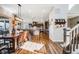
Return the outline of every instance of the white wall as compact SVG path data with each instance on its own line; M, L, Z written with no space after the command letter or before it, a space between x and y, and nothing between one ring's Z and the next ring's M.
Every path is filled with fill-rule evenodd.
M67 22L67 18L66 14L68 10L68 5L64 4L61 5L60 3L59 5L55 5L53 9L49 15L49 24L50 22L49 27L49 36L52 41L58 42L62 42L63 40L63 28L65 27L60 28L56 28L54 21L55 23L55 19L65 19ZM66 23L65 28L67 25ZM51 19L52 19L52 20L51 21Z

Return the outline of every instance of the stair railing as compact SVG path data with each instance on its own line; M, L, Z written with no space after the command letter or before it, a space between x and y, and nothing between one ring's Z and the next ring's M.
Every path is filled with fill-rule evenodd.
M78 50L78 40L79 28L79 24L78 24L75 26L71 29L70 28L69 34L69 38L67 43L66 32L65 33L64 38L65 42L64 40L65 44L65 49L68 45L70 53L74 52L77 48Z

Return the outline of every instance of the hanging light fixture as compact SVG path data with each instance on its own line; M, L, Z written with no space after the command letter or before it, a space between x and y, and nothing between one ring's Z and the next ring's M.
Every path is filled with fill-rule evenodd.
M17 4L18 6L18 17L21 17L21 4Z
M21 16L21 6L22 8L21 4L17 4L18 6L18 16L21 20L22 17ZM22 21L20 24L20 29L22 29L23 25L23 18Z

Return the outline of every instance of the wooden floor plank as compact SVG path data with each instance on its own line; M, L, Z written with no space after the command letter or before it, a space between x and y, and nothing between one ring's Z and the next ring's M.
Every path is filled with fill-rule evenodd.
M54 54L61 54L63 50L63 48L59 47L56 43L52 42L51 41L49 38L48 34L42 33L41 32L39 36L37 35L32 36L32 41L31 39L32 42L41 43L45 45L46 50L47 54L53 53ZM23 51L20 51L20 54L25 54ZM27 54L31 53L29 52L25 53ZM23 52L24 53L22 53L22 52Z

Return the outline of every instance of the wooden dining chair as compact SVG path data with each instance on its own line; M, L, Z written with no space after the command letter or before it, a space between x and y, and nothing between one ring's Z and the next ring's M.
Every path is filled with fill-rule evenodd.
M22 44L22 33L20 33L20 35L18 37L18 49Z

